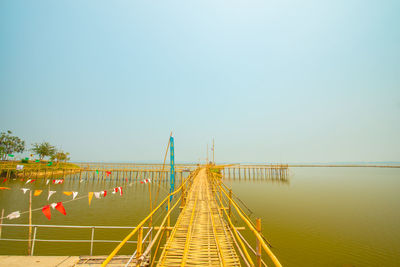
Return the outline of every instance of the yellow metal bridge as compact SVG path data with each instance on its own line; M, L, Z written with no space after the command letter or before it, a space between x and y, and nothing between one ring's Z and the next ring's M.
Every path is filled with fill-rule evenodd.
M103 262L101 266L117 263L112 261L122 258L117 254L124 245L137 233L137 248L133 255L123 264L126 266L242 266L267 266L266 261L271 263L275 266L282 266L272 252L261 232L261 224L259 219L255 225L233 198L233 193L222 182L218 166L207 166L196 170L183 182L179 188L170 194L155 208L151 212L112 252ZM160 212L166 205L168 211L160 225L156 227L151 225L156 212ZM239 231L249 231L256 238L256 245L254 249ZM172 213L179 204L181 210L173 228L170 226ZM243 221L246 227L236 227L232 221L232 216ZM144 226L150 226L148 232L144 233ZM263 261L262 250L268 257ZM144 240L149 236L147 244Z

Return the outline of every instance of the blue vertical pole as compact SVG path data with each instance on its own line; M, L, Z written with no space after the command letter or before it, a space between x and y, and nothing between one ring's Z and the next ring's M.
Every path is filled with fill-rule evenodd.
M170 140L170 192L171 194L174 190L175 178L175 169L174 152L174 139L171 135ZM171 195L170 200L172 200L172 196Z

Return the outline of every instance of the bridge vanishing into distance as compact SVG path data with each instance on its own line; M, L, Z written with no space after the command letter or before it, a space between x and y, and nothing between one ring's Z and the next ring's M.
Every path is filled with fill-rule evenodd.
M96 258L81 261L85 264L101 262L101 266L229 266L265 266L269 265L282 266L271 250L267 240L261 232L261 220L257 219L255 223L249 218L234 198L234 194L222 181L221 171L228 166L208 165L198 168L189 175L175 191L170 193L149 215L140 222L110 254L106 259ZM131 256L123 256L117 255L123 246L136 235L137 237L137 248ZM161 211L165 205L168 212L159 226L152 226L152 219L156 213ZM251 234L256 241L256 247L252 247L241 232L246 232ZM173 227L171 225L171 213L175 211L179 206L180 212ZM238 227L233 224L233 218L242 220L244 227ZM263 253L268 257L263 257Z

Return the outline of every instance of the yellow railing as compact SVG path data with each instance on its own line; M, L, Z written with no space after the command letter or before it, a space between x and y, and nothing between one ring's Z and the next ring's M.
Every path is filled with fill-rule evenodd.
M235 201L232 197L232 193L227 191L224 187L228 188L223 184L219 175L215 173L209 172L210 176L212 180L212 184L216 193L216 199L219 200L222 209L234 233L237 240L240 244L242 248L248 262L250 266L254 266L253 262L246 249L243 243L231 221L231 206L233 207L237 214L247 226L249 229L255 236L258 242L258 243L269 257L275 266L280 267L282 266L277 258L269 248L267 243L262 235L259 230L257 230L254 224L243 211L240 207ZM224 207L223 195L227 201L228 207ZM261 262L261 255L256 255L259 257L258 262Z
M165 226L166 221L168 223L167 228L169 227L170 215L184 195L183 194L177 199L175 204L171 208L171 196L173 196L180 192L184 192L185 185L198 173L198 169L192 173L175 191L169 194L164 199L156 208L151 211L149 215L138 224L135 229L131 231L113 251L109 255L102 264L102 266L106 266L127 242L136 233L141 229L148 220L152 218L155 213L167 202L168 206L168 212L164 218L163 222L161 224L158 228L158 231L154 238L148 246L146 250L143 254L137 253L136 257L138 261L139 260L143 260L145 255L150 251L155 242L159 236L161 231L165 229L164 224ZM138 242L138 246L137 251L138 252L142 250L141 243Z

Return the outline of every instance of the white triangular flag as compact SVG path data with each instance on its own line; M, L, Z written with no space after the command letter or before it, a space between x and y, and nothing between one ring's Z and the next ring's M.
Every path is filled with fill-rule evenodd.
M50 205L54 210L57 205L57 203L51 203Z
M100 197L100 193L102 192L94 192L95 197L99 199Z
M21 191L22 189L24 194L29 190L31 189L25 188L21 188Z
M75 198L78 194L78 192L73 192L73 199L75 199Z
M10 220L12 219L15 219L20 217L20 212L18 211L14 211L16 212L13 212L5 217Z
M48 180L47 178L46 185L48 185L50 181L49 178Z
M27 183L31 182L31 179L28 179L25 184L29 184Z
M48 201L50 197L55 193L57 192L55 191L49 191L48 196Z

